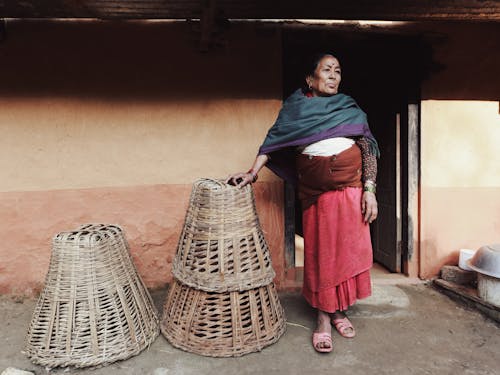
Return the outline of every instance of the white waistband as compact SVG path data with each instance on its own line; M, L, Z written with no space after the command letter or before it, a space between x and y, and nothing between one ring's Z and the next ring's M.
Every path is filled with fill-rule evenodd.
M334 138L330 138L313 143L307 146L302 150L302 154L310 155L315 156L330 156L338 154L343 151L351 147L355 142L355 141L349 138L341 137Z

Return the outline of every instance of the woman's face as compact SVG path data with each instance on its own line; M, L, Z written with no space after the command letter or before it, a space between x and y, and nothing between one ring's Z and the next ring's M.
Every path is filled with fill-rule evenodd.
M339 62L335 57L326 54L319 62L313 76L309 76L305 79L314 96L329 96L337 94L339 85L341 80L341 70Z

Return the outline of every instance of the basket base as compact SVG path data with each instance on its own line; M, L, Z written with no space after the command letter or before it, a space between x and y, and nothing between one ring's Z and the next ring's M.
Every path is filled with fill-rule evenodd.
M284 312L273 284L241 292L237 291L224 293L207 292L192 288L174 279L170 287L164 307L161 328L161 332L173 346L189 352L212 357L235 357L258 351L278 341L285 331L286 327Z

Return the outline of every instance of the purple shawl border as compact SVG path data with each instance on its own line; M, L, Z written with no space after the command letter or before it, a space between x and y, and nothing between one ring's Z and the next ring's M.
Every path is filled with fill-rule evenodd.
M268 154L272 154L266 166L276 174L291 184L296 185L295 160L295 151L294 146L305 145L329 138L348 136L364 136L374 138L367 124L344 124L335 127L327 129L321 132L304 137L281 143L265 146L261 146L257 155Z

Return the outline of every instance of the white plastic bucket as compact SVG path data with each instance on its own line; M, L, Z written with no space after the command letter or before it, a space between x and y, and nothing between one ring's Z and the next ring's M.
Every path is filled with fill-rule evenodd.
M459 260L459 265L458 263L459 268L463 269L464 270L472 271L472 269L467 265L467 261L471 258L472 258L476 251L477 250L467 249L460 249Z

